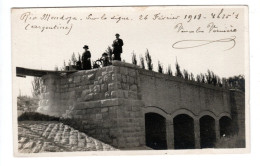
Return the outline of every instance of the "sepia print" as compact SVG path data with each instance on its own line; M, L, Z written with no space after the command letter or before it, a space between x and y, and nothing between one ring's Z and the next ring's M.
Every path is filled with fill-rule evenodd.
M247 6L139 6L134 7L88 7L66 8L12 8L12 46L14 150L16 156L22 156L66 154L98 154L102 151L108 152L103 154L117 154L129 152L147 154L164 152L160 154L184 152L189 153L217 153L224 149L231 152L247 152L249 147L248 116L248 41Z

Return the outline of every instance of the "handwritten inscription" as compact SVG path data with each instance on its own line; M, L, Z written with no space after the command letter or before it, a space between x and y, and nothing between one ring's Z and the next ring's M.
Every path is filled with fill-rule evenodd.
M184 33L206 33L204 32L211 33L222 33L237 32L237 29L230 24L229 26L221 26L223 27L217 26L214 22L210 22L207 26L203 27L199 26L197 27L193 27L192 29L188 29L182 24L184 23L179 23L174 26L174 30L175 28L177 32Z
M185 34L200 33L234 33L238 31L237 27L234 26L233 23L240 18L238 13L231 10L221 9L211 11L199 13L197 9L196 12L189 11L188 13L183 12L182 14L175 13L174 11L165 13L161 12L153 12L145 13L145 11L139 14L124 14L123 12L112 15L111 13L87 13L80 16L76 16L68 14L47 13L39 14L28 11L20 15L20 20L24 25L24 30L29 31L38 31L44 33L44 32L53 31L61 33L68 35L72 33L75 26L80 26L76 23L90 22L110 21L112 23L118 24L125 23L133 21L148 22L148 21L157 23L156 22L160 23L165 21L172 22L173 30L177 33ZM220 24L218 20L228 20L229 24ZM206 20L207 24L204 24Z

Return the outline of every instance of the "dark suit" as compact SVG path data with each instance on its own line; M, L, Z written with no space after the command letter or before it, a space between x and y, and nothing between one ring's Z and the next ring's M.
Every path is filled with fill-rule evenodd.
M121 61L121 54L123 51L122 52L122 47L124 44L123 45L123 40L121 39L116 39L115 41L114 39L112 46L113 48L114 60L118 60Z
M90 70L91 68L91 60L90 62L91 55L90 51L85 51L82 56L82 58L83 70Z

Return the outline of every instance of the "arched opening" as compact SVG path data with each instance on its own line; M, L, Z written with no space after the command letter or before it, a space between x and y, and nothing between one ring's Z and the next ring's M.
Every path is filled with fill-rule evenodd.
M147 146L153 149L167 149L166 132L166 121L164 117L156 113L146 113L145 116L145 126L146 142L146 146Z
M210 116L206 115L201 118L200 119L200 140L201 148L213 148L216 141L215 123L215 119Z
M220 129L220 136L223 137L227 137L231 135L232 133L231 123L231 119L229 117L225 116L224 116L222 117L221 117L219 121Z
M181 115L177 115L173 120L174 126L174 149L193 149L195 148L195 144L194 125L194 119L189 116L185 114L179 114Z

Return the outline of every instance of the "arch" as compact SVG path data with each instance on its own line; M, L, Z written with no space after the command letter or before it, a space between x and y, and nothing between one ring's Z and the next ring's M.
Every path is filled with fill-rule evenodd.
M146 106L145 108L144 106L143 112L144 114L149 113L155 113L160 115L167 119L168 117L169 119L169 114L167 114L167 112L161 108L156 106Z
M185 114L189 116L194 119L195 119L196 115L191 111L187 109L183 108L176 110L171 114L172 119L173 118L181 114Z
M216 140L215 124L215 120L212 116L208 115L204 115L199 119L200 125L200 140L201 148L213 148L215 144Z
M195 143L194 124L194 119L190 116L186 114L179 114L173 118L174 134L174 149L194 149L195 147Z
M232 118L230 114L231 113L226 112L222 112L224 113L220 113L218 116L218 119L220 119L224 116L225 116L231 119L232 121Z
M166 118L156 113L151 113L151 112L145 114L145 130L146 146L147 146L153 149L167 149L166 130Z
M220 133L220 137L229 137L232 133L232 125L231 127L232 122L231 118L227 116L222 116L219 120Z
M199 113L198 117L199 119L203 117L204 116L209 116L213 118L214 120L218 120L218 119L215 113L211 112L213 111L205 110L207 111L203 111Z

